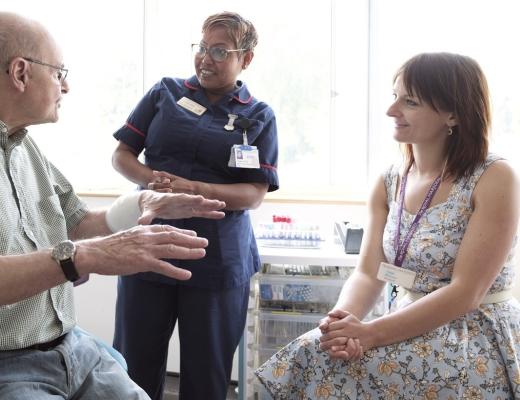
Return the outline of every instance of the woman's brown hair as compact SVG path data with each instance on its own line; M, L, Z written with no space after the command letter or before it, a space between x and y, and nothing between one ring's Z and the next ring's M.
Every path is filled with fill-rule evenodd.
M448 138L446 146L446 164L444 172L445 177L450 177L455 180L469 175L481 164L485 161L488 153L488 137L491 121L490 101L487 81L478 63L469 57L450 53L424 53L415 56L406 62L397 72L394 77L394 81L400 77L407 92L430 105L435 111L453 112L457 120L457 125L452 128L453 132ZM407 167L411 166L414 162L412 144L405 144L404 149Z

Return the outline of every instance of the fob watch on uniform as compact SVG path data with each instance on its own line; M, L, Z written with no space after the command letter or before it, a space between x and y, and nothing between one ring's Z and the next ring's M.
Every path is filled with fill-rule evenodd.
M74 282L79 279L79 275L74 264L74 256L76 251L76 247L74 243L69 240L65 240L54 247L52 251L52 256L59 264L62 269L64 274L69 281Z

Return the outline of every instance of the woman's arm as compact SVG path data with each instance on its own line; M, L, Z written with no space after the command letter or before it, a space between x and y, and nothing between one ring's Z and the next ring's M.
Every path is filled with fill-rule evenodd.
M247 183L225 184L216 184L190 180L162 171L154 171L139 161L134 151L131 147L120 141L116 149L113 154L112 161L114 168L129 180L145 188L166 192L195 194L199 194L208 199L217 199L226 203L226 210L233 210L254 209L258 207L263 200L268 189L268 183Z
M121 141L119 141L112 157L112 163L114 168L127 179L145 188L149 185L147 184L153 181L153 171L147 166L141 163L138 159L138 154L136 154L133 148Z
M319 327L322 333L320 347L328 352L331 358L358 359L362 356L364 349L359 340L357 335L349 335L343 332L341 323L352 318L356 321L362 320L375 304L385 284L376 278L379 265L385 258L382 245L384 229L388 213L387 194L382 176L377 182L370 196L368 205L369 221L366 234L364 236L360 254L360 260L354 272L345 283L335 306L324 319L320 321Z
M398 342L423 334L447 323L477 308L504 265L516 234L520 207L518 181L512 169L505 162L497 161L490 166L481 177L473 193L474 210L471 216L456 258L451 283L445 287L437 290L400 310L367 323L363 323L350 316L333 324L342 328L329 333L325 340L330 340L335 336L358 337L364 349Z
M269 185L266 183L247 183L225 184L212 184L201 182L197 182L195 194L200 194L210 199L217 199L223 201L227 204L226 210L236 210L255 209L260 206L268 190Z
M148 184L149 189L179 193L199 194L208 199L217 199L226 202L226 210L232 210L255 209L260 205L267 192L269 184L265 183L250 183L220 184L208 183L197 181L193 181L162 171L154 171L154 181Z
M339 297L334 309L340 309L355 315L360 319L364 318L368 312L372 309L376 302L385 283L376 278L378 269L380 262L385 260L382 244L384 229L388 213L388 209L386 199L386 190L382 176L377 182L371 194L368 205L369 215L369 221L366 233L363 239L360 255L359 263L354 272L345 283Z

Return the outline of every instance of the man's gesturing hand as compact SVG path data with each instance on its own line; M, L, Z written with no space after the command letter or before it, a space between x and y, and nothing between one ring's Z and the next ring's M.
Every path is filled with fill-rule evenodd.
M75 258L75 263L81 276L87 273L95 273L103 275L128 275L140 272L157 272L175 279L186 280L191 277L191 272L174 266L163 259L199 259L205 256L205 248L208 243L206 239L197 237L195 232L179 229L166 225L153 225L149 226L140 226L108 236L80 241L76 243L77 250Z

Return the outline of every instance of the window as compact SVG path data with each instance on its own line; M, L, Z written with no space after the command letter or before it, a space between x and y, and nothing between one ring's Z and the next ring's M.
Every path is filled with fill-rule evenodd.
M396 144L390 136L392 121L384 114L392 98L392 78L394 73L405 60L420 52L447 51L467 55L475 59L481 66L488 80L492 100L493 122L490 150L506 157L520 172L520 158L517 154L520 147L520 78L518 72L520 68L520 57L516 49L516 39L520 34L520 26L517 21L520 9L520 4L514 1L502 0L497 1L485 0L438 0L434 2L407 0L371 0L370 35L370 110L369 175L373 177L382 171L392 157L389 149L396 149Z
M119 175L111 166L111 155L117 143L111 134L124 123L128 114L143 94L143 4L139 1L112 0L102 2L98 0L77 4L61 0L40 1L34 0L16 0L3 5L3 11L13 11L42 22L52 32L63 52L65 66L70 70L67 79L71 89L61 102L60 119L58 123L32 126L29 131L49 160L57 166L73 184L77 191L102 193L126 190L135 186Z
M423 51L451 51L472 56L480 63L489 80L494 109L492 149L508 158L520 169L520 158L515 155L520 143L520 62L513 39L520 36L520 26L515 19L520 8L515 1L468 0L427 2L412 0L293 0L250 2L239 0L200 0L182 3L166 0L106 1L94 0L85 5L73 6L65 0L11 0L2 8L22 13L39 20L49 27L62 46L71 89L62 104L61 118L58 124L31 127L30 131L47 155L69 178L80 192L117 192L133 186L113 170L110 159L116 143L111 134L121 126L144 92L163 76L189 77L194 73L190 45L200 40L202 22L209 14L223 10L236 10L254 23L259 33L259 41L251 67L241 75L255 97L270 104L277 116L280 150L279 155L280 193L273 196L311 199L322 198L348 200L366 199L367 187L398 154L397 145L391 138L392 120L384 115L391 100L393 72L410 56Z
M279 139L279 173L282 191L293 197L309 197L353 194L360 186L364 189L366 181L367 81L367 9L365 0L335 1L300 0L296 1L265 0L261 3L238 0L219 1L199 0L195 6L185 6L186 10L180 13L188 18L171 17L180 14L178 2L155 0L146 2L147 18L146 86L150 86L163 76L189 77L194 73L189 44L200 41L202 23L208 15L224 10L236 10L254 23L259 35L259 41L251 67L240 76L255 97L267 103L274 109L277 119Z

